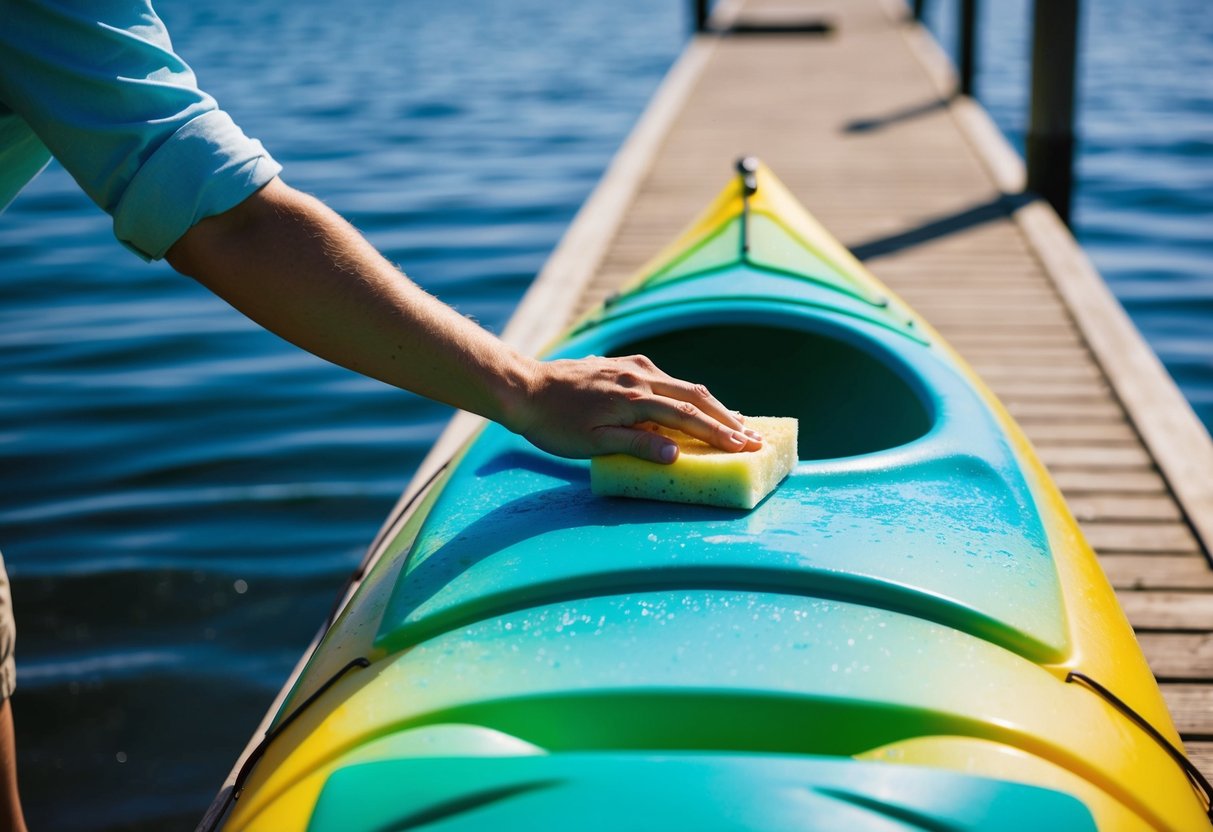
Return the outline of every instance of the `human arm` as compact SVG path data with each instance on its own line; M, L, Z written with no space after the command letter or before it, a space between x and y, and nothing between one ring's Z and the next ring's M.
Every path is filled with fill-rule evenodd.
M745 433L741 421L701 386L672 378L641 357L543 362L524 356L415 285L383 257L356 230L323 204L275 179L234 208L198 222L167 250L167 259L175 269L198 280L262 326L329 361L397 386L498 421L545 450L570 458L620 452L667 463L673 443L637 424L651 422L677 428L724 450L755 449L761 442Z
M500 421L548 450L573 457L622 450L653 458L669 441L631 429L637 421L654 421L677 427L727 449L740 449L754 443L727 441L740 422L704 390L670 378L639 358L540 363L522 356L413 285L333 212L275 179L281 168L256 140L248 138L198 85L189 66L174 52L166 29L146 0L112 0L100 4L78 0L66 4L18 3L0 31L0 102L17 113L97 203L114 217L115 235L145 259L165 257L278 334L333 361L388 382Z

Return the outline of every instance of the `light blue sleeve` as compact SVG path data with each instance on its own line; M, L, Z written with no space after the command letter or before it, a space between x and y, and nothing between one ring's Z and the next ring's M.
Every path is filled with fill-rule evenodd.
M193 71L175 54L163 23L146 0L0 0L0 101L22 119L93 200L113 217L116 238L147 259L159 259L196 222L234 207L282 170L259 142L246 136L210 96L198 89Z
M24 120L0 104L0 211L4 210L21 189L49 163L51 154Z

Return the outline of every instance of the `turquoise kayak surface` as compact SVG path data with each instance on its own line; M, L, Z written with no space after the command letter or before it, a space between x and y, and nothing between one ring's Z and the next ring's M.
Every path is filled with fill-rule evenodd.
M639 832L643 830L848 830L852 832L891 832L933 829L1021 832L1024 828L1095 832L1089 813L1077 799L1052 790L930 770L820 758L755 755L748 757L609 755L578 754L561 758L398 760L370 763L337 772L324 789L308 832L344 832L355 815L374 829L410 829L428 821L439 821L444 832L470 832L487 828L513 830L574 827L585 832ZM414 785L402 800L399 783ZM461 784L479 784L471 797ZM736 807L750 807L743 815Z
M642 296L560 348L553 357L642 352L673 374L702 381L744 413L799 416L803 458L791 476L752 512L593 497L588 488L588 463L555 460L498 426L487 427L455 470L421 531L380 626L376 646L386 651L403 649L447 630L521 607L615 591L684 587L765 589L851 599L937 621L992 641L1035 661L1057 661L1067 650L1067 635L1056 572L1027 486L1014 455L983 402L944 354L884 323L828 307L814 286L787 279L752 280L741 270L712 279L729 294L715 297L709 281L671 286L664 298ZM798 397L770 385L746 367L764 354L803 364L804 389ZM859 444L887 439L896 446L830 459L812 459L815 454L834 452L850 433ZM821 368L826 353L835 374L875 364L885 370L875 381L870 372L837 385ZM673 331L677 349L663 348L661 337Z

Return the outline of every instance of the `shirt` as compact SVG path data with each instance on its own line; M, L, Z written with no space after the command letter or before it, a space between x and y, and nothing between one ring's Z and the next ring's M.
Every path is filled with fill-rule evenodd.
M0 211L55 156L91 199L112 216L116 238L146 259L159 259L197 221L230 209L277 176L281 169L258 141L247 137L211 97L199 89L192 69L174 52L167 30L147 0L0 0Z

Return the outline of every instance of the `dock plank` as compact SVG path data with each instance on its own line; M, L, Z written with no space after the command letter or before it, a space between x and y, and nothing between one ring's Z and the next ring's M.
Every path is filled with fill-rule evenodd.
M1082 522L1082 529L1088 541L1098 552L1146 552L1199 554L1198 544L1185 522L1163 522L1129 521L1118 519L1114 521L1105 520Z
M1088 444L1102 443L1115 444L1138 441L1136 435L1128 421L1122 421L1092 425L1060 423L1037 423L1033 425L1022 425L1030 440L1039 448L1054 444L1067 444L1078 441Z
M1184 555L1126 552L1101 555L1100 563L1114 587L1119 590L1213 590L1213 573L1203 556L1194 554Z
M1150 658L1150 664L1161 682L1190 682L1194 680L1206 680L1213 677L1213 632L1187 633L1158 633L1146 632L1139 634L1139 641L1144 651Z
M1157 472L1148 470L1116 471L1054 468L1051 472L1054 480L1068 498L1092 493L1125 495L1144 494L1168 494L1165 483Z
M1197 736L1206 740L1213 736L1213 684L1187 683L1172 684L1164 683L1160 686L1164 698L1173 716L1177 730L1183 735Z
M1139 629L1204 632L1213 630L1213 595L1207 592L1151 591L1126 590L1118 593L1119 600L1134 628Z
M1182 519L1179 509L1167 495L1122 496L1091 494L1072 498L1067 504L1077 519L1081 521L1112 520L1153 520L1178 521Z

